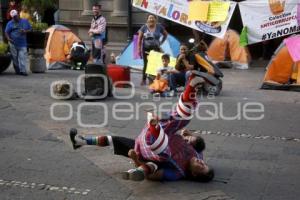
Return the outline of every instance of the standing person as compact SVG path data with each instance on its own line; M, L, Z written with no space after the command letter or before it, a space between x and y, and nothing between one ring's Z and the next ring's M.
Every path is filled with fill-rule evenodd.
M5 35L5 28L9 20L10 21L12 19L10 15L10 11L12 10L16 10L19 11L18 2L17 2L14 0L8 0L10 1L5 0L1 0L1 6L0 4L2 15L2 21L3 19L2 26L3 39L6 43L8 42Z
M26 68L27 60L27 47L26 32L30 31L31 30L31 26L28 20L24 19L21 19L18 14L18 11L14 10L11 10L10 14L12 18L8 23L6 27L5 32L6 37L9 42L10 49L13 59L13 64L16 74L27 76Z
M91 24L91 26L88 32L89 35L92 39L92 55L95 63L102 64L104 63L103 56L103 40L105 39L106 31L106 20L101 14L101 5L97 4L96 4L92 6L93 14L94 15Z
M141 27L138 32L138 50L139 54L143 57L144 64L143 69L143 74L142 78L141 85L145 85L146 83L146 72L148 60L147 57L148 55L151 50L160 51L160 46L166 39L168 34L164 27L162 25L158 24L157 23L157 17L152 14L147 15L147 20L146 24ZM160 38L163 34L163 38L160 42Z
M11 17L10 13L12 10L16 10L19 11L19 7L17 2L14 0L10 0L8 5L8 9L6 13L6 18L8 21L12 19L12 17Z

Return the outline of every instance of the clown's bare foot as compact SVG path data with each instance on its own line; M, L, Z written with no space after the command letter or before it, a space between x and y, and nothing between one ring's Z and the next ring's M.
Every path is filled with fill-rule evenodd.
M128 155L131 159L136 160L138 160L138 157L136 151L134 149L130 149L128 153Z
M181 135L184 136L191 136L192 134L189 130L185 129L182 129L181 131Z
M143 164L139 159L137 154L135 150L131 149L130 149L128 153L129 158L131 158L135 165L135 167L138 167L142 165Z

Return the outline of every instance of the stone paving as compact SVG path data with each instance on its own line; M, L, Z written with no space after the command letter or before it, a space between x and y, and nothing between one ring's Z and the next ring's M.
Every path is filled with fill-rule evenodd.
M64 101L57 101L50 97L50 85L52 81L64 79L69 80L75 84L77 77L83 72L66 70L50 71L44 74L31 74L27 77L15 76L11 68L0 76L0 105L1 115L0 134L1 163L0 184L0 199L130 199L232 199L251 200L298 199L300 194L300 147L299 143L300 135L299 117L300 103L300 93L281 91L268 91L259 89L265 69L254 67L248 70L241 70L229 69L224 70L224 87L221 95L213 99L205 98L200 98L200 102L216 102L226 116L235 116L239 105L243 106L248 102L258 102L264 106L264 119L257 121L249 121L244 118L232 120L215 119L210 121L193 119L188 128L196 131L203 136L207 143L207 149L205 153L205 160L215 168L216 176L213 182L205 184L186 181L170 182L153 182L149 181L137 182L125 181L120 178L120 171L126 170L132 166L128 159L112 155L110 148L83 148L77 151L72 151L68 136L69 127L75 127L83 131L94 134L108 134L119 135L133 138L138 135L145 122L146 117L142 109L136 109L136 115L140 115L139 119L125 121L115 120L111 113L115 104L121 102L131 103L135 105L143 103L156 101L157 105L168 102L176 102L176 98L156 100L149 96L145 87L138 86L140 73L132 72L132 81L137 85L134 97L128 100L107 99L99 102L108 105L108 124L102 128L83 128L78 125L78 106L86 102L82 100ZM70 103L74 115L69 121L56 121L50 118L50 110L52 103ZM99 123L105 119L103 111L97 107L91 107L82 110L83 118L85 123ZM64 117L70 112L65 105L55 110L55 115ZM213 109L205 106L199 108L200 113L206 114ZM31 188L33 183L49 185L43 189ZM129 92L129 89L118 89L117 92L124 94Z

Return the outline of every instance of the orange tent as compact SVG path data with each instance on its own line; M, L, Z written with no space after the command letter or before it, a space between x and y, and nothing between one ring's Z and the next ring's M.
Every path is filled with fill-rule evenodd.
M71 48L73 43L76 42L80 42L81 40L68 28L64 26L60 25L54 25L47 29L47 32L49 32L49 36L48 38L44 56L46 60L47 66L52 63L58 61L62 62L66 60Z
M231 61L233 65L237 68L244 69L248 69L248 65L250 61L250 54L247 48L248 47L241 47L239 41L240 41L240 37L238 33L236 31L232 30L228 30L225 35L223 39L217 38L214 39L209 46L207 53L211 60L218 63L221 62L227 61Z
M283 41L281 44L275 52L267 67L267 69L261 89L266 89L289 90L293 90L300 91L300 64L299 62L295 62L293 61L291 56L286 45L285 45ZM289 37L293 37L295 36L291 36Z

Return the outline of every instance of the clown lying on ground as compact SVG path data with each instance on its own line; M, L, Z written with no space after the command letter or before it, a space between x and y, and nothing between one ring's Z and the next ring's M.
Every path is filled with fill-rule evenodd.
M84 145L113 146L115 154L130 157L132 158L137 167L128 171L123 173L123 178L134 180L143 180L145 177L152 180L164 180L173 181L186 178L198 181L208 182L214 178L214 171L203 161L204 140L200 137L196 137L183 130L181 135L176 133L181 130L189 123L192 116L193 109L196 105L196 88L205 82L203 78L192 74L186 88L180 97L175 110L162 119L152 115L146 124L141 133L135 140L127 138L115 136L87 136L77 135L77 129L71 129L70 133L70 137L74 150Z

